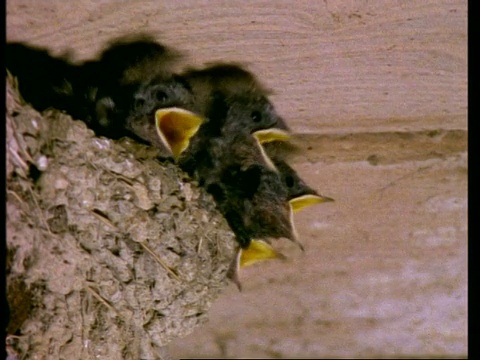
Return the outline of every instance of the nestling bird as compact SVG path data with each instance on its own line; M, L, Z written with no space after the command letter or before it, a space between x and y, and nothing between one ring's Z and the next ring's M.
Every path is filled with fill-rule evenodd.
M221 174L220 181L209 184L207 190L213 195L219 209L234 232L240 246L239 253L234 261L229 276L239 285L238 271L241 263L245 264L255 257L255 261L271 257L268 252L264 252L265 256L258 258L258 254L253 252L249 256L248 251L252 241L263 240L268 241L277 238L287 238L302 246L298 241L296 233L292 222L290 205L287 200L287 192L280 179L277 172L259 164L253 164L243 170L238 165L232 165L225 167ZM277 253L274 257L284 257Z
M266 91L257 80L254 75L236 64L216 64L204 69L188 71L181 75L189 85L195 98L194 112L201 114L205 119L196 136L191 139L190 148L179 158L179 166L192 175L198 165L196 161L202 161L204 150L209 147L209 142L215 138L227 139L238 134L252 134L261 130L275 129L282 130L286 133L288 129L284 121L276 112L273 106L266 96ZM273 167L270 160L266 161ZM262 151L264 150L256 145Z
M293 214L309 206L326 202L334 201L333 199L319 194L305 183L294 170L285 162L275 157L273 161L276 167L278 174L283 185L286 190L286 203L288 203L288 220L290 231L296 238L296 232ZM229 269L228 275L236 284L239 289L241 289L240 276L240 269L264 260L273 259L285 259L284 255L276 250L266 241L252 238L247 246L239 250ZM277 211L273 207L270 211Z
M194 108L205 117L205 122L200 128L196 136L191 139L190 146L179 158L179 165L192 176L213 195L218 207L235 233L240 245L240 249L229 274L239 287L238 271L240 266L247 266L258 261L270 258L285 258L273 248L264 239L284 237L291 239L299 244L292 221L291 211L286 190L271 159L267 156L261 143L276 141L285 141L289 138L288 128L267 97L267 90L261 85L253 74L236 64L217 64L200 70L190 70L182 75L189 84L198 105Z
M76 64L67 56L55 57L45 49L21 43L12 43L7 45L7 67L12 74L18 78L20 90L26 101L32 104L38 110L43 111L50 106L65 111L75 118L85 121L97 134L116 139L125 136L130 136L160 147L164 146L157 135L155 128L155 113L159 108L172 107L188 108L188 104L192 103L193 98L186 82L182 82L180 77L174 75L173 69L181 58L180 52L158 42L151 36L144 34L138 34L131 36L124 36L111 40L96 58ZM200 119L189 114L187 118L193 121L198 129Z
M202 69L189 69L181 75L187 81L194 95L197 106L196 111L213 118L215 128L225 127L224 131L247 131L251 133L257 130L273 127L288 130L286 123L276 112L268 97L269 92L260 82L253 73L245 69L242 65L234 63L214 63Z
M178 76L173 75L167 78L156 77L149 82L139 85L132 89L132 85L127 85L125 91L120 92L116 95L105 98L111 100L112 106L105 109L106 129L112 126L120 127L127 134L159 148L167 149L169 155L177 158L188 146L189 140L197 132L204 120L202 116L196 114L189 110L193 108L193 95ZM97 118L101 124L101 115L97 106Z
M96 59L84 62L81 67L84 81L78 85L82 93L87 94L87 105L84 113L80 118L87 122L97 134L115 138L123 136L133 136L155 145L154 140L159 141L155 136L155 111L160 108L186 103L191 99L191 93L182 84L177 82L173 71L176 63L181 59L181 54L176 50L158 42L151 36L143 34L123 37L112 40ZM149 121L144 121L147 116Z
M223 215L234 232L240 247L230 269L229 276L240 289L239 272L239 267L270 258L285 258L273 248L268 244L269 239L282 238L290 239L302 247L298 241L296 232L292 222L291 208L288 202L288 191L276 169L269 166L271 160L259 149L260 145L253 135L242 133L236 133L224 138L218 138L210 139L208 147L204 148L197 161L194 176L199 182L213 196L219 210ZM256 243L262 239L263 243Z
M129 136L150 144L166 151L165 155L177 158L188 145L189 139L196 133L204 119L191 112L193 104L193 94L187 82L173 72L174 64L182 57L179 51L157 42L151 37L144 35L137 36L115 39L101 54L98 60L89 61L83 64L83 70L87 79L95 78L94 86L95 94L91 100L95 102L93 114L86 116L87 122L98 134L114 138Z
M332 198L321 195L303 181L293 168L288 165L277 153L278 148L288 148L288 146L272 147L266 147L266 145L273 144L288 144L291 138L290 134L273 130L259 131L254 135L265 150L265 156L271 158L273 163L279 174L284 184L288 191L288 200L292 207L292 211L295 212L299 211L305 207L321 203L335 201Z

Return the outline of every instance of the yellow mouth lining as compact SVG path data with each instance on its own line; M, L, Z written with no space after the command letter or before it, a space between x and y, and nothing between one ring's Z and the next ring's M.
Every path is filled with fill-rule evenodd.
M334 201L332 198L327 197L318 195L308 194L306 195L300 196L290 200L289 202L291 206L293 212L297 212L307 207L317 204Z
M204 121L202 117L196 114L181 108L171 107L173 108L158 109L155 114L155 121L157 132L162 142L176 159L188 148L190 142L190 138L195 135Z
M274 128L270 128L270 129L259 130L253 133L253 136L257 139L260 144L262 144L275 141L282 141L286 142L290 140L291 138L288 132L287 132L283 130Z
M260 261L271 259L285 259L285 256L274 249L274 248L264 241L260 240L256 240L252 239L249 247L245 249L241 249L240 259L239 263L241 268L252 265Z
M275 141L287 141L290 139L290 135L286 131L278 129L272 128L270 129L258 130L252 134L256 141L259 149L261 152L267 166L274 171L278 173L278 171L273 162L270 158L266 153L264 148L262 144Z

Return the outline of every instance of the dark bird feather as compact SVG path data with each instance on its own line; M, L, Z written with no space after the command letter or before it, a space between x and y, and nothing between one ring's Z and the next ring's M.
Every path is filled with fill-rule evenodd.
M220 110L223 110L213 117L216 128L222 125L216 123L220 118L224 120L228 130L234 128L241 131L254 131L261 128L277 127L288 130L286 123L276 112L268 98L269 90L261 84L254 74L247 70L239 64L233 63L216 63L201 69L190 69L181 74L189 84L196 99L197 111L203 114L211 115ZM227 112L241 112L237 115L230 113L229 119L235 123L228 123Z
M22 43L7 43L6 48L5 65L9 72L17 78L20 92L23 99L38 110L42 111L50 107L52 107L63 110L74 107L75 101L75 94L74 83L80 72L78 67L72 63L71 59L66 55L56 57L52 55L48 49Z
M196 136L191 139L190 148L181 156L179 164L184 170L192 174L197 166L201 166L198 162L204 158L203 154L213 138L222 138L227 139L238 134L244 134L249 135L261 129L278 128L288 130L284 120L277 114L272 104L266 96L265 90L251 73L236 65L228 64L219 64L212 67L200 70L191 70L181 76L190 84L195 100L194 111L204 116L205 122L200 128Z
M247 247L251 238L277 238L284 237L296 242L296 235L291 225L287 189L277 171L269 166L270 160L260 151L258 142L247 134L238 133L228 138L219 138L210 140L209 146L205 148L197 162L194 176L213 196L219 209L225 217L236 234L240 246Z
M173 67L181 58L181 54L176 50L158 42L151 36L144 34L137 34L117 38L110 41L96 58L76 64L67 56L54 57L47 49L23 43L8 43L6 49L6 68L18 79L20 91L25 100L33 105L37 110L42 111L50 106L67 112L73 117L84 121L99 135L116 138L132 134L132 129L127 128L125 119L137 110L135 97L142 97L144 89L141 84L169 82L173 73ZM148 102L147 106L160 107L167 101L162 98L160 102ZM153 114L150 122L154 124Z

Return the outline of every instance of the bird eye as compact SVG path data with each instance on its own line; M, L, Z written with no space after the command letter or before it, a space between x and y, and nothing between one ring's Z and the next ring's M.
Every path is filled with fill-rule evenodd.
M293 187L294 183L294 180L292 176L286 176L285 178L285 182L286 186L290 188Z
M163 102L165 102L168 98L167 94L163 91L162 90L158 90L155 95L157 100Z
M258 111L253 111L250 116L253 121L253 122L257 123L261 121L262 120L262 116L260 112Z

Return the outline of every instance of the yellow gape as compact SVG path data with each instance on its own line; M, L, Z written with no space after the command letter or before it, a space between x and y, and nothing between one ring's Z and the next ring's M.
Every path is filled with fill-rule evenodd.
M202 117L184 109L173 107L172 108L158 109L155 114L155 121L157 132L162 142L171 153L176 161L180 157L181 153L187 149L191 139L197 132L204 120Z
M257 139L260 144L262 144L275 141L281 141L286 142L290 140L290 135L284 130L274 128L270 128L270 129L259 130L253 133L253 136Z
M303 195L292 199L289 201L291 208L293 212L297 212L309 206L326 202L330 202L334 201L334 199L324 196L320 195L306 194L308 195Z
M251 265L255 263L263 260L274 259L285 259L285 256L277 251L267 243L265 241L252 239L250 244L248 248L239 250L241 251L239 264L241 268Z
M270 142L279 141L286 142L290 139L290 135L286 131L278 129L272 128L270 129L258 130L251 135L256 139L258 148L261 152L263 157L265 160L267 166L274 171L278 171L270 158L266 153L264 148L262 144Z

